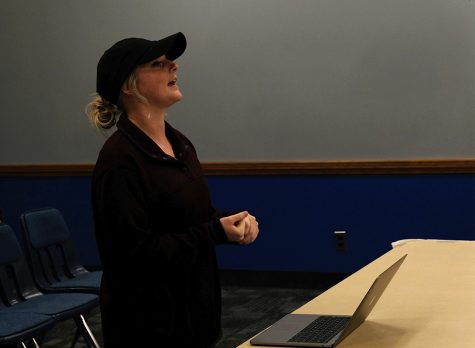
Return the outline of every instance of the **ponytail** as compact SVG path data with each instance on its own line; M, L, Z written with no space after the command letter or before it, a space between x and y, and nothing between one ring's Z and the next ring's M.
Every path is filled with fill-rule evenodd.
M103 98L99 95L96 95L92 101L86 105L86 113L92 125L96 128L102 130L106 130L112 128L117 122L119 117L122 113L122 110L117 106L109 102Z

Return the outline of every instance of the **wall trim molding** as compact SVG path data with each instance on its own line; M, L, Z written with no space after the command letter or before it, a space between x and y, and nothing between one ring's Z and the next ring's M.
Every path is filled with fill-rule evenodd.
M220 176L237 175L241 176L252 175L327 175L363 174L367 175L376 174L459 174L475 173L475 159L470 157L465 159L437 159L421 160L347 161L266 161L212 162L201 162L206 176ZM87 164L22 164L0 165L0 176L9 176L13 177L22 176L91 176L95 164L89 163Z
M475 159L455 159L453 160L408 160L386 161L296 161L266 162L211 162L202 164L207 175L327 175L362 174L428 174L467 173L475 173Z

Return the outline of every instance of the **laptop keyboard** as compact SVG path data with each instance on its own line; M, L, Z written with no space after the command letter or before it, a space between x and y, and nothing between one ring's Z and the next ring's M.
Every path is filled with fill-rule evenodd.
M321 316L313 321L298 333L287 342L303 342L326 343L328 342L345 327L348 322L351 318L350 317L328 316Z

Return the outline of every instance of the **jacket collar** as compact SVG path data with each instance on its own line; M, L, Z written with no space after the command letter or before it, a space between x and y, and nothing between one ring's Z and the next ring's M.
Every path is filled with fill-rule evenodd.
M155 159L159 159L167 161L175 160L174 158L167 155L154 141L132 122L128 119L127 115L123 114L117 123L117 129L121 132L136 146L147 155ZM183 152L183 146L179 140L177 139L176 132L172 126L165 122L165 128L166 134L175 151L178 149L180 153Z

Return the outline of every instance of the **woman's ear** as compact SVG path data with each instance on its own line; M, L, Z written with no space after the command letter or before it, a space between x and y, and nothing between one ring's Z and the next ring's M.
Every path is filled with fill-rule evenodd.
M126 83L124 83L124 84L121 88L121 90L122 94L131 96L133 93L132 91Z

